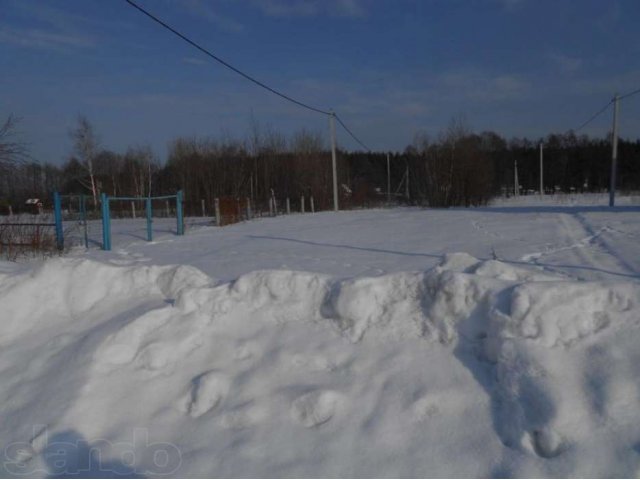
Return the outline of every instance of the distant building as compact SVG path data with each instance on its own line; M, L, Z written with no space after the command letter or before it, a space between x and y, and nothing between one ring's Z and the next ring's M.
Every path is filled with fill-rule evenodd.
M36 198L31 198L26 200L25 205L27 212L34 214L42 214L43 212L43 203L40 199Z

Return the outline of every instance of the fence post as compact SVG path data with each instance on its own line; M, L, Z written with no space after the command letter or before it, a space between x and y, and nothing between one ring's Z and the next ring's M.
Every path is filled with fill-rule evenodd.
M136 218L135 202L131 201L132 217L133 219L137 219Z
M147 239L150 243L152 240L152 206L151 199L152 198L148 197L145 200L146 208L147 230Z
M216 197L214 200L214 206L216 222L216 226L222 226L221 223L220 209L219 198Z
M184 235L184 222L183 217L184 219L183 210L183 190L178 190L176 197L176 205L177 227L177 235ZM203 202L203 214L204 212L204 199Z
M251 218L251 208L250 199L248 196L246 199L246 208L247 220L250 220Z
M205 200L203 199L201 199L201 203L202 217L205 217L206 215L205 204Z
M110 220L109 199L104 191L101 195L102 224L103 236L103 250L107 251L111 250L111 243Z
M86 203L86 199L85 195L81 194L79 200L80 216L83 224L85 248L88 249L88 227L87 218Z
M301 213L305 213L305 198L303 194L301 197Z
M167 200L165 200L165 206L166 216L168 217L170 216L170 212L169 201Z
M315 213L314 200L313 196L311 196L310 199L310 203L311 213Z
M63 250L64 246L64 241L62 223L61 200L58 192L54 192L54 207L55 225L56 241L58 250Z
M292 213L290 211L290 200L288 196L286 199L286 213L288 214Z

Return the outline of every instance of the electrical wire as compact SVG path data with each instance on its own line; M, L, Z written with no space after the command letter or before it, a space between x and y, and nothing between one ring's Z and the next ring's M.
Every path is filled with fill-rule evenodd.
M368 147L361 141L353 133L346 125L337 114L334 113L335 118L338 122L353 139L366 150L370 152L370 148Z
M266 90L286 100L306 109L325 115L332 115L332 112L327 111L317 108L295 99L267 85L233 66L186 36L131 0L123 0L128 4L184 41L224 66L246 79ZM350 136L360 145L368 151L371 150L361 141L355 135L339 117L334 112L334 117Z
M291 102L309 110L326 115L330 115L330 112L314 107L293 98L269 86L238 69L211 52L175 29L131 0L123 0L128 4L142 13L189 44L229 69L240 75L246 79L276 95Z
M638 93L640 93L640 89L638 89L633 91L618 97L619 100L621 100L632 96Z
M576 129L575 128L574 132L578 132L579 131L590 123L594 120L606 110L613 101L614 100L610 100L603 108L598 111Z

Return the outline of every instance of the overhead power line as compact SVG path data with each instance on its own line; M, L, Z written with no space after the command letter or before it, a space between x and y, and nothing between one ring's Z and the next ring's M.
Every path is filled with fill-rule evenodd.
M577 132L586 126L594 120L605 111L606 111L609 106L616 100L612 99L603 107L599 110L586 121L579 127L574 131ZM618 100L622 100L623 99L628 98L639 93L640 93L640 88L620 96L617 96Z
M638 89L633 91L618 97L621 100L625 98L627 98L639 93L640 93L640 89Z
M332 112L317 108L295 99L271 87L240 70L222 59L210 51L189 38L131 0L125 0L125 2L187 43L234 72L253 83L266 90L282 98L299 106L317 113L331 116ZM355 135L339 117L335 113L335 117L348 134L360 145L367 150L371 150L362 142Z
M575 128L574 132L577 132L586 126L594 120L605 111L606 111L609 106L613 103L613 100L610 100L604 107L599 110L586 121L582 124L576 129Z
M330 112L314 107L293 98L269 86L238 69L211 52L175 29L160 19L131 0L125 0L128 4L142 13L189 44L229 69L240 75L246 79L276 95L291 102L309 110L326 115L330 115Z
M370 148L366 146L363 142L359 140L340 118L337 114L334 114L336 119L338 122L353 139L366 150L370 152Z

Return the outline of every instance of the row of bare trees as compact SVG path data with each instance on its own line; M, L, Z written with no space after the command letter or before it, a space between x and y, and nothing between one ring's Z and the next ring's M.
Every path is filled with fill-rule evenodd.
M27 150L15 137L16 118L10 116L0 129L0 202L11 203L16 210L26 197L48 198L53 190L65 193L83 193L93 196L95 206L101 191L116 196L142 196L172 193L178 189L184 189L187 213L199 213L202 199L209 210L215 197L251 198L255 205L266 204L271 196L296 202L302 196L313 196L316 210L332 208L331 156L322 134L302 129L288 138L276 131L252 121L249 135L244 141L226 136L216 138L180 137L170 142L166 161L162 164L149 146L136 146L119 153L105 148L91 122L81 115L70 133L73 147L69 160L61 166L30 162ZM494 132L473 133L462 120L456 118L442 134L432 139L420 134L404 152L391 155L391 197L398 201L439 207L483 205L494 195L513 191L513 163L518 160L521 190L534 191L538 186L538 142L545 141L545 183L550 191L602 191L607 188L610 148L609 140L576 136L572 133L550 135L542 140L513 139L509 142ZM387 154L383 152L347 152L340 150L338 154L339 191L342 207L376 206L387 199ZM640 141L619 141L620 187L627 190L640 189Z
M244 142L231 139L217 139L179 138L170 143L168 159L162 176L157 183L167 189L184 188L186 205L198 205L202 198L210 206L216 196L247 197L258 203L266 200L271 196L298 198L302 195L314 197L320 208L328 208L331 196L330 157L319 135L301 129L288 143L281 135L272 132L260 137L254 136L248 145Z

